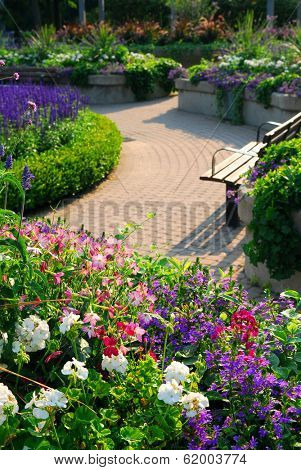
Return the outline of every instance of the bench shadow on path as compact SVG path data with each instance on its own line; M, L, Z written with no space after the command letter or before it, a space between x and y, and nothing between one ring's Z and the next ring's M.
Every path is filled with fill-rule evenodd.
M220 258L214 262L211 267L219 267L225 270L235 263L242 253L242 246L244 239L241 232L245 229L242 225L234 229L227 226L225 222L225 204L223 204L204 220L192 231L187 235L177 244L170 248L167 255L177 257L199 257L202 261L202 258ZM239 235L240 237L235 246L230 246Z

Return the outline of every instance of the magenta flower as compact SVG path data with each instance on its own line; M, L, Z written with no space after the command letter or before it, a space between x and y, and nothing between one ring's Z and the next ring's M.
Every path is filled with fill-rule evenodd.
M5 61L1 59L0 62L0 66L5 66Z
M65 276L64 275L64 273L62 272L58 272L60 273L56 273L53 275L54 279L54 283L55 285L59 285L61 282L61 277Z
M13 77L16 81L19 80L20 76L18 72L15 72L13 75Z
M38 111L37 110L37 106L36 103L32 101L28 101L27 103L29 108L34 112Z
M56 351L52 353L46 357L44 361L45 363L46 364L50 362L52 360L58 357L62 354L62 351Z

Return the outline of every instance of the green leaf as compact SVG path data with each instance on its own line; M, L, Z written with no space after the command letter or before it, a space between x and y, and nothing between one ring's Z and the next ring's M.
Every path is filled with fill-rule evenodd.
M122 428L121 427L120 434L121 438L130 443L137 442L141 442L145 437L143 433L137 428L129 426L127 426Z
M80 407L76 409L74 416L75 419L79 421L85 422L89 422L94 419L97 418L97 414L88 408L84 406L80 406Z
M280 361L277 355L273 353L271 353L268 358L269 361L272 366L273 367L277 367L279 365Z

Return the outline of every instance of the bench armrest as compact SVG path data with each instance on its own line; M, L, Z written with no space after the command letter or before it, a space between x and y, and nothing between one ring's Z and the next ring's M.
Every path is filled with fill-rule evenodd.
M267 121L258 126L257 131L257 136L256 138L258 144L259 142L261 129L267 125L274 127L281 125L281 123L272 121Z
M215 151L212 158L212 176L214 176L215 172L215 162L216 156L219 152L224 151L226 151L239 154L242 155L252 156L256 156L257 154L256 152L248 151L244 151L241 149L237 149L229 147L224 147Z

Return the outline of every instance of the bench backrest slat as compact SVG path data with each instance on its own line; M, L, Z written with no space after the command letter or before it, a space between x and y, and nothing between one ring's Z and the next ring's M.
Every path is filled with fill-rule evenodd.
M294 117L270 131L266 133L263 139L263 143L270 145L292 138L300 131L301 127L301 112L294 116Z

